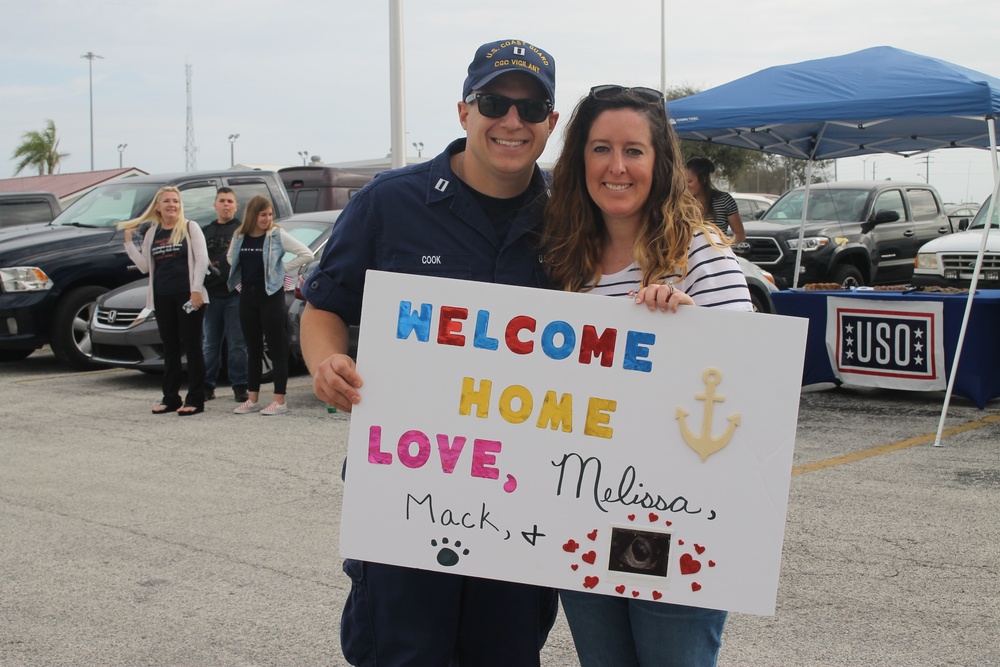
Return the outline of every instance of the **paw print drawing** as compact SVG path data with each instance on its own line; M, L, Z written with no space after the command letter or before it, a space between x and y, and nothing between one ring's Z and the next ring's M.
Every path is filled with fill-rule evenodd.
M467 555L470 553L468 549L462 549L462 544L459 540L453 543L450 547L448 538L441 538L441 547L437 554L436 558L438 563L443 566L450 567L456 565L460 559L459 549L462 555ZM439 545L436 539L431 539L431 546L436 547Z

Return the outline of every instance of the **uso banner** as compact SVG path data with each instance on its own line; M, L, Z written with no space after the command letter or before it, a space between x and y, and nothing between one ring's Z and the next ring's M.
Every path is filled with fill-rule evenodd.
M919 391L945 390L946 382L943 331L943 306L942 302L920 301L911 302L867 300L830 297L827 301L827 320L826 343L832 369L839 380L847 384Z
M625 299L370 271L366 282L357 359L362 399L352 412L340 538L342 555L361 560L622 597L762 614L774 613L797 417L807 321L800 318L685 306L674 314L652 312Z

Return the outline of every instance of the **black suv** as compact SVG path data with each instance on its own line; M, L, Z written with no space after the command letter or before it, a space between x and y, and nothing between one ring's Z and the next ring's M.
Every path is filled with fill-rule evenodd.
M816 183L809 188L809 216L804 225L798 286L818 282L840 283L845 286L909 283L918 249L926 242L954 231L937 192L930 185L887 181ZM762 219L744 221L747 237L746 242L733 248L735 252L772 273L780 288L792 287L798 245L805 188L799 187L786 193L769 209Z
M124 251L123 232L116 228L117 222L137 217L145 210L160 187L171 185L180 189L186 217L204 226L215 219L214 202L217 189L225 185L233 189L241 206L257 193L269 197L274 203L276 218L292 214L288 196L275 172L233 170L144 176L124 179L97 187L79 199L48 224L0 230L0 362L25 358L35 350L49 343L58 361L78 369L91 367L91 358L88 325L97 297L110 290L142 277Z

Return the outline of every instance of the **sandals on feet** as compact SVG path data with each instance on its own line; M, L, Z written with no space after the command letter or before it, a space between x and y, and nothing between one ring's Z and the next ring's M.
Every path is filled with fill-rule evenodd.
M177 411L181 406L179 405L172 405L161 403L155 407L151 410L152 414L160 415L161 414L165 414Z
M195 406L187 405L178 409L177 412L178 416L189 416L201 413L205 410L203 405Z

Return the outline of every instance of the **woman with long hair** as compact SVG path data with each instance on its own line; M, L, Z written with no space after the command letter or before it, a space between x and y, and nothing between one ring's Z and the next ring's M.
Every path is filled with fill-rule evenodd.
M752 312L750 295L740 266L717 227L705 220L696 200L687 192L678 141L668 122L662 93L652 89L607 85L594 87L576 107L565 134L564 147L553 171L552 196L546 208L542 242L551 279L557 289L631 298L652 310L676 312L679 306L707 306ZM716 663L727 612L573 591L559 591L582 667L630 665L712 666Z
M240 290L240 321L247 347L248 361L248 400L233 410L237 415L258 412L267 416L287 413L286 394L288 374L288 360L287 307L283 290L291 288L286 276L293 279L299 269L314 258L312 251L274 222L273 202L265 196L256 195L247 203L243 222L234 236L227 256L231 266L228 288ZM265 340L273 366L274 398L272 403L262 409L259 401ZM286 265L283 260L287 251L295 255Z
M725 234L731 236L734 244L742 243L746 238L743 222L739 212L737 203L729 193L718 190L712 183L711 174L715 172L716 167L710 159L703 157L693 157L686 162L687 182L687 189L695 198L701 207L704 217L715 224Z
M155 310L157 325L164 350L163 396L159 405L152 409L153 414L164 414L176 411L182 417L203 412L205 396L205 366L202 348L203 305L208 303L208 295L203 285L208 265L208 254L204 236L198 223L185 219L180 191L176 187L168 186L158 190L151 203L140 217L119 224L125 231L125 250L141 272L150 274L146 307ZM182 359L186 354L188 390L183 403L179 392L184 373ZM152 222L138 245L133 239L135 229L144 222Z

